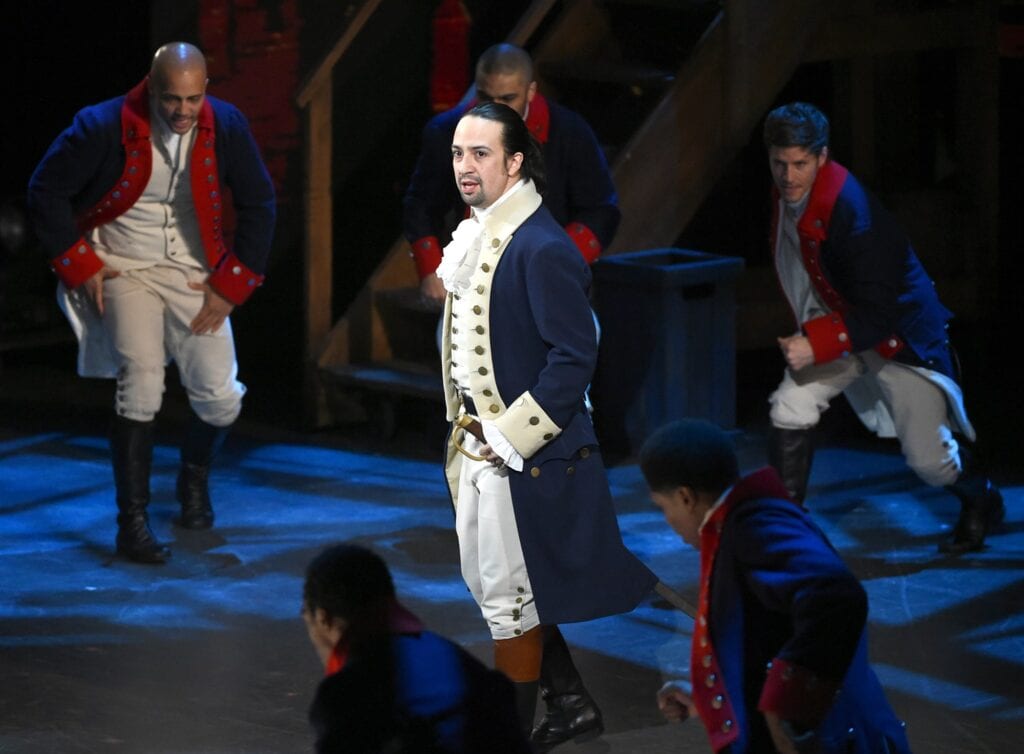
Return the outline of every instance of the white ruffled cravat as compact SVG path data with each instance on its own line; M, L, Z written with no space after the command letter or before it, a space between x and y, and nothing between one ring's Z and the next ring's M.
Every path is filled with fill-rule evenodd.
M444 247L442 260L435 272L448 292L455 293L465 291L468 287L479 256L482 241L483 225L476 217L472 216L461 222L453 232L451 242Z
M470 217L462 221L453 232L451 242L444 247L442 260L435 273L441 280L446 290L452 293L464 291L469 287L471 277L476 267L482 244L486 217L529 182L521 178L489 207L480 209L474 208Z

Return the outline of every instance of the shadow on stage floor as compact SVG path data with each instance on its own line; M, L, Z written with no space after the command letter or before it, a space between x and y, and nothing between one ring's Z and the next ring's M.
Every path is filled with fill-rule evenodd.
M73 379L66 364L6 362L0 405L0 752L300 752L312 750L305 712L321 672L298 615L302 572L307 560L325 544L347 539L368 545L388 559L401 597L433 627L489 662L490 641L459 573L451 513L437 462L443 428L421 426L389 443L367 441L361 431L301 434L266 412L242 423L230 440L212 483L218 525L209 533L183 532L172 524L176 444L184 409L171 389L154 459L152 519L157 533L171 541L175 557L164 567L137 566L112 557L114 513L112 482L105 436L109 385ZM809 507L869 591L872 658L918 753L1015 752L1024 732L1024 529L1020 472L998 468L1009 510L1007 524L984 552L960 558L941 557L934 547L956 516L956 502L942 491L926 488L907 471L894 447L858 433L842 442L826 431L811 483ZM706 740L698 725L669 726L656 713L652 696L662 681L686 674L692 621L654 597L630 614L564 628L584 674L606 715L607 733L598 741L569 749L584 753L707 751ZM693 599L698 558L669 531L647 499L637 467L627 463L609 470L625 541L663 580ZM763 428L742 414L737 441L745 470L764 463Z

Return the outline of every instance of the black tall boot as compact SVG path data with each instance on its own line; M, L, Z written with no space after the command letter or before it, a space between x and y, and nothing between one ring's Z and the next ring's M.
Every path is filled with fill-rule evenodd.
M139 422L115 415L111 433L112 460L118 509L116 547L117 553L137 562L163 564L171 554L168 547L158 542L149 526L147 508L150 498L150 477L153 441L153 422Z
M533 729L533 722L536 710L538 686L538 681L531 681L527 682L513 682L517 714L520 723L520 727L525 737L529 738Z
M784 429L772 426L768 438L768 462L779 474L787 490L794 499L802 505L805 499L814 451L813 444L812 429Z
M973 453L965 447L961 445L961 459L962 471L956 482L946 488L960 500L961 508L957 524L954 528L952 538L939 544L939 552L954 554L982 550L985 536L1001 524L1005 516L1005 505L1000 490L987 476L980 472Z
M184 528L196 530L209 529L215 520L209 493L208 482L211 463L223 444L230 427L216 427L203 421L193 414L181 451L181 464L176 485L176 495L181 507L181 516L178 523Z
M574 664L565 640L557 626L544 626L544 643L539 686L546 708L545 716L533 731L531 738L535 752L541 754L562 743L574 739L579 743L595 738L603 732L603 717L598 707L585 688Z

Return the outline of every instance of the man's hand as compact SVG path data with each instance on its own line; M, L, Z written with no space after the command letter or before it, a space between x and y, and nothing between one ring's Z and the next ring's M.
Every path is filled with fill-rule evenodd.
M784 724L777 715L771 712L765 711L763 714L773 742L774 747L779 754L801 754L797 744L792 737L792 728ZM808 736L814 736L809 731Z
M215 291L209 284L189 281L187 286L194 290L200 290L204 292L204 302L199 312L190 324L190 328L193 333L199 335L207 333L212 333L218 330L233 310L234 305Z
M777 338L777 342L790 369L794 371L798 371L814 363L814 354L809 339L802 335L793 335L795 336Z
M420 284L420 295L426 301L436 304L442 304L448 292L441 281L434 272L425 276Z
M681 722L690 717L697 717L698 713L691 696L684 691L677 683L667 682L657 693L657 702L659 710L669 722Z
M483 444L480 449L480 453L484 459L499 469L505 467L505 462L503 458L497 454L489 444Z
M81 286L85 293L92 302L101 316L104 314L103 291L103 281L107 279L119 276L119 272L104 266L90 278L84 281Z

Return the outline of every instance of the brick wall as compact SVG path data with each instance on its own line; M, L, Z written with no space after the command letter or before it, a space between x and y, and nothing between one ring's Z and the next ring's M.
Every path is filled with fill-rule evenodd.
M199 33L201 46L207 56L210 80L208 91L238 106L249 120L256 139L277 188L279 205L288 205L298 200L298 184L294 177L300 162L300 117L294 102L299 73L299 36L301 24L297 8L298 0L202 0L199 4Z

